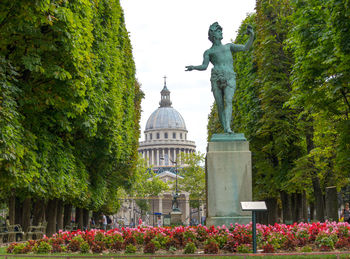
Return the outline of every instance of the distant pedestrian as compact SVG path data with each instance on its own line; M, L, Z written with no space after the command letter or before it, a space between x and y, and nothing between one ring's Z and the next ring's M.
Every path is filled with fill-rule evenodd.
M102 225L104 230L108 229L107 228L107 218L102 212Z
M345 207L342 211L341 216L342 217L344 218L344 222L346 222L350 223L350 212L349 203L345 203Z
M158 216L157 219L157 226L160 227L162 226L161 216Z
M138 221L138 224L141 226L143 222L142 221L141 216Z
M95 228L95 222L93 217L91 217L90 222L90 226L91 230L93 228Z

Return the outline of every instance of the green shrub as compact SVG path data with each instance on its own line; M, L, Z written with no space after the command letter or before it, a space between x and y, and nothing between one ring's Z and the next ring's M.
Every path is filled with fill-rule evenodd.
M153 239L153 240L150 241L155 245L156 250L159 250L161 247L161 245L159 241Z
M322 251L326 251L333 250L334 248L335 243L338 241L338 237L337 236L333 234L329 235L325 233L319 233L316 238L315 243L320 249Z
M301 248L300 251L303 252L312 252L313 250L311 246L305 246Z
M24 243L20 244L17 244L16 247L15 245L12 251L13 254L20 254L24 253L22 252L26 246L26 244Z
M136 246L135 246L131 244L130 244L126 246L125 252L131 254L136 253L137 249Z
M105 237L103 233L100 231L96 233L94 239L94 241L103 241Z
M80 244L79 240L76 240L72 239L67 246L67 249L72 252L76 252L79 251L80 247L81 242Z
M252 248L251 245L247 244L240 244L242 245L238 245L236 249L237 249L237 253L250 253L252 252Z
M89 242L83 241L80 245L80 252L83 253L89 253L90 247L88 243Z
M39 242L41 243L36 243L32 250L33 252L41 254L48 253L50 253L52 249L52 246L48 243L44 241Z
M192 242L188 242L185 247L184 249L184 253L187 254L193 254L195 253L197 249L196 245Z
M169 252L174 252L178 249L174 246L170 246L169 248Z
M84 240L82 236L79 235L74 237L73 236L72 240L75 240L79 242L80 244L84 242Z

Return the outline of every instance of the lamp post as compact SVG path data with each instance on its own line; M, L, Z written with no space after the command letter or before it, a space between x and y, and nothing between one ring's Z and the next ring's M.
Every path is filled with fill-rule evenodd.
M179 207L178 206L178 200L177 202L178 194L178 189L177 172L178 174L177 169L177 161L174 161L169 158L169 161L173 164L175 165L175 176L176 174L175 181L175 195L173 195L172 206L172 210L175 211L180 211ZM160 160L165 160L165 158L164 157L160 157ZM173 206L176 205L176 207Z

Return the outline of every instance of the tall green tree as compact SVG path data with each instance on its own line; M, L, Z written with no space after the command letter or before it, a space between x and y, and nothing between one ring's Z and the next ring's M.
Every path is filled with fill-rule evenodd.
M189 193L190 202L190 206L194 208L199 208L200 206L206 198L206 193L204 160L205 160L204 154L198 152L196 153L191 153L189 154L181 153L180 158L182 162L185 166L181 169L180 173L183 179L179 179L179 184L180 188L179 189Z
M309 177L312 181L314 192L314 198L316 202L316 212L318 220L324 220L323 198L326 186L337 186L338 190L348 182L349 162L350 142L348 137L350 132L349 123L349 99L350 95L348 79L349 73L349 45L348 40L350 35L347 31L349 27L349 7L346 1L331 1L314 0L310 1L292 1L295 12L293 18L295 25L289 36L289 43L294 52L295 62L292 75L293 98L289 103L295 107L303 107L304 113L308 119L308 124L304 127L306 134L307 154L296 162L296 177Z
M137 145L139 134L140 104L142 93L135 77L135 69L130 41L126 29L122 10L119 1L43 1L5 1L0 2L0 83L1 87L0 112L5 119L0 122L1 137L0 142L1 155L0 162L0 188L1 196L10 198L10 207L14 209L13 202L15 197L21 202L30 199L41 206L47 202L50 208L61 201L85 209L116 211L119 205L116 196L118 188L130 186L133 179L132 175L136 165ZM48 229L51 234L55 227L54 215L50 215Z

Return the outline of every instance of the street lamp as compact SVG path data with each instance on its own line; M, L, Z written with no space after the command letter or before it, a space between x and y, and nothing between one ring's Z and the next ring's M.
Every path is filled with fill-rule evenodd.
M175 195L173 195L172 206L172 210L175 211L179 211L180 213L180 210L178 206L178 200L177 202L178 194L178 188L177 173L178 175L177 168L177 161L174 161L169 158L168 158L171 163L175 165L176 184L175 187ZM165 160L165 158L164 157L160 157L160 160Z

